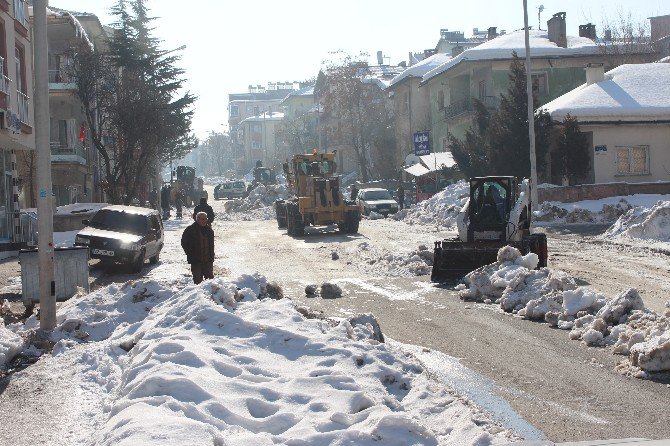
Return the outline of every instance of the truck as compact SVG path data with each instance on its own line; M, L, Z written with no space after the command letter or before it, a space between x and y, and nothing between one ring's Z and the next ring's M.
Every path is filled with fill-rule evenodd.
M470 272L478 268L496 261L498 250L507 245L517 247L523 255L532 252L538 255L539 260L538 267L547 267L547 242L546 235L542 233L531 233L531 181L525 178L520 184L514 176L488 176L470 178L469 197L457 217L458 238L435 241L434 260L431 275L431 282L448 282L457 281Z
M177 191L181 189L184 193L185 199L184 205L189 207L199 202L199 200L204 193L204 179L195 176L195 168L188 166L177 166L175 178L173 180L171 186L171 202L174 203L176 198Z
M335 152L327 153L319 153L315 152L311 154L300 154L293 156L291 160L283 164L283 170L286 176L289 190L291 197L285 200L280 199L275 202L276 217L279 229L287 229L288 234L294 236L303 236L306 226L322 226L336 224L341 232L349 234L357 233L361 217L360 210L354 202L345 199L341 190L340 178L336 173Z

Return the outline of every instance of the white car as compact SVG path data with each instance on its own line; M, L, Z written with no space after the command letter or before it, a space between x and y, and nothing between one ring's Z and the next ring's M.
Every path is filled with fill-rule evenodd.
M226 199L241 198L245 196L247 191L246 186L244 182L240 180L235 180L233 181L227 181L223 183L216 186L214 190L214 196L215 200L222 199Z
M397 201L393 198L388 190L381 188L370 188L368 189L363 189L359 191L356 200L362 215L369 215L372 211L385 216L396 213L399 208Z

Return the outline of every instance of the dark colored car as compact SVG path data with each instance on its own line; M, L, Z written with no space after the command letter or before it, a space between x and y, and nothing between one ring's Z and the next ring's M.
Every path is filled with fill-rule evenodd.
M88 226L80 231L75 238L75 246L88 246L91 257L100 259L106 263L119 263L131 265L134 272L140 272L147 258L153 264L157 263L164 244L164 231L161 217L157 210L131 206L113 205L101 209L89 220L84 220L84 224Z

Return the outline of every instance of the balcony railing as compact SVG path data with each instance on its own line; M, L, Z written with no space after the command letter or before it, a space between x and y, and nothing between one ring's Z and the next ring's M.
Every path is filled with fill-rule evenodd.
M70 156L77 156L81 158L85 161L86 159L86 155L84 147L80 145L70 145L66 142L56 141L50 141L51 154L59 156L61 155Z
M4 58L0 57L0 92L5 93L5 95L9 96L9 89L10 79L6 76L4 76Z
M493 111L499 107L499 97L493 96L487 96L480 98L468 97L458 101L453 102L445 108L445 117L448 119L454 118L469 113L473 112L473 100L477 100L483 103L486 108Z
M445 118L452 118L472 111L472 98L468 97L458 101L451 102L445 109Z
M18 111L17 109L19 121L24 124L30 125L29 112L29 105L30 99L27 95L22 92L17 90L18 106Z
M72 83L73 81L70 75L63 71L65 70L52 69L48 70L49 79L49 83Z

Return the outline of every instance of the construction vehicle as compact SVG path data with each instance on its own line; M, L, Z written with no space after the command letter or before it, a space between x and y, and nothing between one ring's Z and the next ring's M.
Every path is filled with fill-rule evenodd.
M253 170L253 179L251 184L247 187L247 192L251 192L251 190L255 189L258 185L262 184L266 186L271 185L277 184L276 174L272 168L262 166L262 162L258 160L254 169Z
M340 177L335 174L336 168L335 153L296 154L290 161L283 164L283 169L287 179L288 188L293 197L285 200L276 200L275 205L277 221L279 229L287 229L288 235L299 236L304 234L305 227L309 225L320 226L336 224L342 233L357 233L361 217L359 208L353 201L345 200L340 188Z
M174 179L172 180L171 187L171 202L174 203L176 199L177 190L183 191L185 199L183 205L190 207L199 202L204 193L204 179L195 176L195 168L188 166L177 166Z
M519 184L515 176L489 176L470 178L469 198L457 216L458 239L435 241L434 256L431 280L435 282L446 282L458 280L470 272L482 266L493 263L497 260L498 250L504 246L509 245L516 247L524 254L535 252L539 258L538 267L547 267L547 243L545 233L530 234L531 216L531 182L526 178Z

